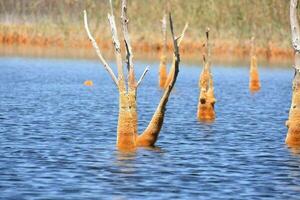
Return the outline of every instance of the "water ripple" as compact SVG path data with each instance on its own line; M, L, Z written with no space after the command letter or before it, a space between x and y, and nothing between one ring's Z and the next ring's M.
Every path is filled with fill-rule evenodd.
M116 151L115 146L118 109L118 96L117 91L106 73L96 61L0 58L0 65L0 177L0 199L158 199L200 199L298 199L300 190L300 157L299 150L288 149L283 142L287 131L284 125L287 118L291 93L291 79L293 75L292 69L260 68L262 89L259 93L251 94L248 90L248 68L243 66L234 68L218 66L213 68L217 101L216 108L217 118L215 122L210 124L198 122L196 118L198 95L198 79L201 68L189 65L181 67L177 83L169 101L164 125L155 148L142 148L131 154L126 154ZM152 67L138 91L139 129L141 133L146 126L154 112L162 92L157 87L157 67ZM158 63L146 63L138 62L136 72L141 75L144 65L158 66ZM89 88L81 84L87 79L94 80L94 87Z

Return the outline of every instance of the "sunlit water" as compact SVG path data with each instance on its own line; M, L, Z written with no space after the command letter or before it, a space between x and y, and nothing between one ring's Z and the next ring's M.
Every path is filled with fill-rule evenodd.
M287 119L291 96L291 81L294 71L290 68L273 68L260 66L262 89L259 93L251 94L248 90L248 67L213 66L213 71L215 87L217 119L213 124L199 123L196 118L198 95L198 79L201 70L200 66L182 64L176 85L168 104L164 125L162 129L155 149L138 149L136 153L128 155L118 152L115 147L118 106L118 93L107 73L97 61L11 58L0 58L0 199L168 199L189 199L193 198L208 199L295 199L300 197L300 156L284 144L285 135L287 130L284 124ZM139 127L140 133L145 128L155 109L162 93L157 86L157 63L136 62L136 69L138 77L147 65L152 67L138 90ZM94 81L94 87L87 87L82 84L87 78Z

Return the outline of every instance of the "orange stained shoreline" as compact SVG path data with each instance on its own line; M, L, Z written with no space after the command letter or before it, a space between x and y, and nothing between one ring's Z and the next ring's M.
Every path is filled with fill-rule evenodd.
M91 49L92 47L87 37L79 37L77 38L71 37L66 40L62 37L56 36L47 37L40 35L32 37L26 34L19 34L16 32L11 33L0 33L0 45L5 46L9 46L32 47L47 48L54 47L64 49L70 48L83 49ZM249 41L235 42L231 41L217 40L212 47L212 51L215 57L224 58L233 57L246 58L249 56L251 47ZM285 60L293 58L293 50L290 48L279 47L270 42L266 47L256 47L256 54L259 59L274 60ZM141 40L136 43L133 39L132 44L134 52L151 53L160 53L162 49L161 40L153 41L149 41ZM200 41L196 42L188 39L181 44L181 55L188 58L202 55L203 50L203 43ZM102 51L107 51L112 49L112 45L110 39L104 40L97 38L96 39ZM171 57L172 51L172 44L170 41L167 45L168 53L167 57Z

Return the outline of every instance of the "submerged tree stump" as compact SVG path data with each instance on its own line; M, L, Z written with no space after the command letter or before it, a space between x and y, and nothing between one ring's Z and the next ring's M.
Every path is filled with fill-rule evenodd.
M86 11L84 11L84 21L87 34L98 56L104 67L108 72L118 89L119 93L119 112L117 132L117 140L116 145L119 150L126 151L132 151L141 146L153 146L157 140L161 128L163 123L166 106L170 94L175 84L179 70L180 57L179 52L179 45L184 35L185 29L179 37L175 37L173 27L173 23L171 13L169 15L170 28L173 42L174 50L173 62L174 64L174 72L172 75L170 83L167 86L156 110L148 126L142 134L138 135L138 127L137 100L137 89L144 77L148 69L146 69L139 80L140 81L136 81L133 62L133 56L128 29L127 4L127 0L122 0L121 17L122 30L126 51L126 67L123 66L120 44L117 31L111 0L110 3L111 12L108 16L112 37L117 66L118 78L115 75L113 71L103 57L101 52L95 40L92 36L89 29L88 24ZM127 69L127 79L126 79L123 71L123 67Z
M165 84L167 79L167 65L166 67L167 61L167 57L164 55L162 55L160 59L159 72L159 87L163 89L165 88Z
M250 91L254 92L260 90L261 86L259 78L259 75L257 63L257 59L255 53L254 37L252 37L251 42L251 61L250 63L249 86Z
M207 60L204 54L203 58L204 62L203 67L203 69L199 79L199 84L200 92L198 106L197 116L199 121L211 121L215 119L215 112L214 107L216 100L214 94L213 78L210 69L210 56L209 35L209 29L207 29L206 34L206 50Z
M84 85L87 86L93 86L93 81L91 80L86 80L85 82L84 80Z
M297 14L298 0L291 0L290 3L290 19L292 38L292 44L294 49L295 55L295 73L293 83L293 87L292 100L290 109L289 113L289 117L286 123L287 129L288 127L288 131L285 142L288 146L293 147L300 147L300 32Z

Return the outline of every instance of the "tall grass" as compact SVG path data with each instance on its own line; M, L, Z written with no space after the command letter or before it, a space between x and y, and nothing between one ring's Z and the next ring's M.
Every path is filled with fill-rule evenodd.
M190 24L187 36L190 41L204 39L204 33L207 26L211 28L212 37L217 40L232 41L239 41L248 40L253 34L256 36L258 44L264 46L270 41L284 47L290 46L289 19L289 1L285 0L175 0L169 0L175 21L175 25L180 31L186 21ZM85 37L82 16L82 10L87 9L91 25L91 29L97 37L104 40L109 38L109 28L107 24L108 0L0 0L0 33L4 33L12 30L18 32L22 31L32 37L39 36L58 36L73 43L75 38ZM150 42L160 40L161 36L161 29L160 20L162 16L166 1L158 0L129 0L130 31L135 41L145 40ZM113 4L116 9L114 14L119 17L120 0L115 0Z

